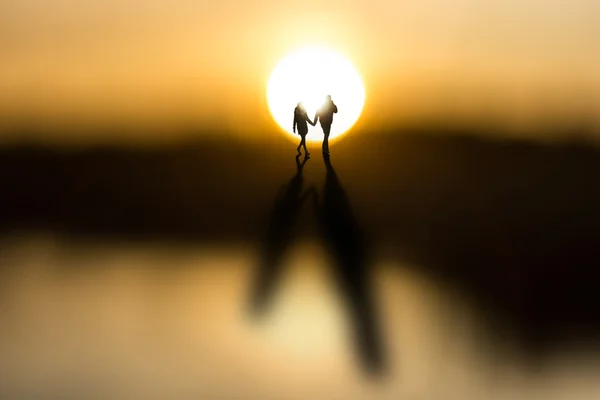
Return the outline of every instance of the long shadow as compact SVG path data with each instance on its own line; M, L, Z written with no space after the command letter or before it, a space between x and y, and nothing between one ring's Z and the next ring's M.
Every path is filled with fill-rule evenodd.
M372 295L368 261L368 248L364 233L354 215L351 205L334 169L329 156L324 154L326 170L326 179L322 199L320 204L317 196L314 197L316 214L318 219L320 233L328 249L335 264L334 268L336 280L339 284L339 288L347 306L357 345L363 365L369 372L381 372L384 368L384 359Z
M291 242L294 223L307 197L311 193L310 189L303 193L304 181L302 174L304 165L309 159L306 155L301 163L299 159L301 155L296 155L296 161L297 169L295 174L286 185L282 187L272 208L261 252L259 268L253 285L251 302L252 312L256 314L262 313L268 305L281 274L282 262L285 251Z

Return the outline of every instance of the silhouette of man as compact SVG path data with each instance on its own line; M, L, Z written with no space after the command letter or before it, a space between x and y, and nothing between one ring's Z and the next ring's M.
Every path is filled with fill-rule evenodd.
M301 138L300 144L297 149L299 155L301 152L301 147L304 146L305 156L309 157L310 154L307 149L306 144L306 134L308 133L308 129L307 122L314 126L315 122L311 121L309 118L302 102L299 102L294 111L293 132L296 133L296 127Z
M329 154L329 148L328 141L333 120L333 114L338 112L337 106L333 102L330 95L327 95L324 103L316 113L314 119L314 125L319 120L324 133L324 138L322 148L323 154Z

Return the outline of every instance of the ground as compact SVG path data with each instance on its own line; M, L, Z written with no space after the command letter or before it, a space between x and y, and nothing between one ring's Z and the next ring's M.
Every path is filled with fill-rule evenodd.
M0 227L2 234L0 294L0 398L90 397L123 398L180 393L182 398L353 398L448 398L448 392L459 398L589 398L600 389L592 376L598 365L600 298L597 289L600 229L600 151L591 146L486 140L464 133L353 132L333 146L329 169L316 146L299 179L294 145L281 135L262 144L255 140L200 139L174 146L141 150L105 147L71 151L25 146L0 149ZM265 257L280 251L282 278L272 279L273 296L261 317L248 311L255 278ZM385 369L370 371L367 335L375 335L385 357ZM367 254L359 266L347 245L348 241ZM375 324L379 327L362 336L354 331ZM292 201L312 188L305 201ZM367 296L370 307L357 313ZM288 209L294 218L282 220ZM372 279L364 289L359 283Z

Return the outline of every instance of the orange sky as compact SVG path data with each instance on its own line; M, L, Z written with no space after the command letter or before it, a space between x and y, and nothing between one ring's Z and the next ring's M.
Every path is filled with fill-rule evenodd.
M53 140L113 140L127 133L134 140L155 138L158 132L179 132L212 128L246 135L274 128L266 107L265 88L269 73L281 57L296 48L309 44L328 45L349 57L364 78L367 92L365 111L358 125L395 125L425 117L444 116L475 123L492 118L507 125L538 124L544 121L592 119L597 128L600 123L600 3L596 0L557 1L551 0L482 2L474 0L383 1L338 1L224 0L220 1L110 0L101 2L85 0L5 0L0 5L0 139L15 139L15 125L54 128L55 133L45 133Z

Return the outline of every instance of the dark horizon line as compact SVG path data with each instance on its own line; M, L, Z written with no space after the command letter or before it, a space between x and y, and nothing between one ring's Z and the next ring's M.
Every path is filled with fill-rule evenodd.
M581 124L573 124L568 126L542 129L506 129L498 126L480 127L475 124L448 124L441 121L432 120L425 123L401 124L382 124L378 127L359 126L351 128L343 137L331 139L332 145L353 141L364 141L368 138L385 139L392 137L396 139L451 142L491 143L498 145L537 147L559 146L574 147L600 147L600 125L597 129ZM129 149L139 151L145 150L151 152L168 150L228 142L245 145L266 147L288 145L291 141L281 129L271 128L262 130L263 134L259 136L249 134L245 135L231 129L220 130L211 128L206 129L198 127L187 129L173 129L173 136L166 138L155 136L147 137L129 137L123 140L116 139L114 133L105 138L94 137L89 139L58 137L41 138L44 133L55 135L56 130L45 131L40 129L19 129L4 131L8 137L3 138L0 131L0 151L70 150L75 149L87 151L120 151ZM68 134L85 133L85 130L70 130ZM137 130L123 130L123 132L132 132ZM316 145L310 141L309 146Z

